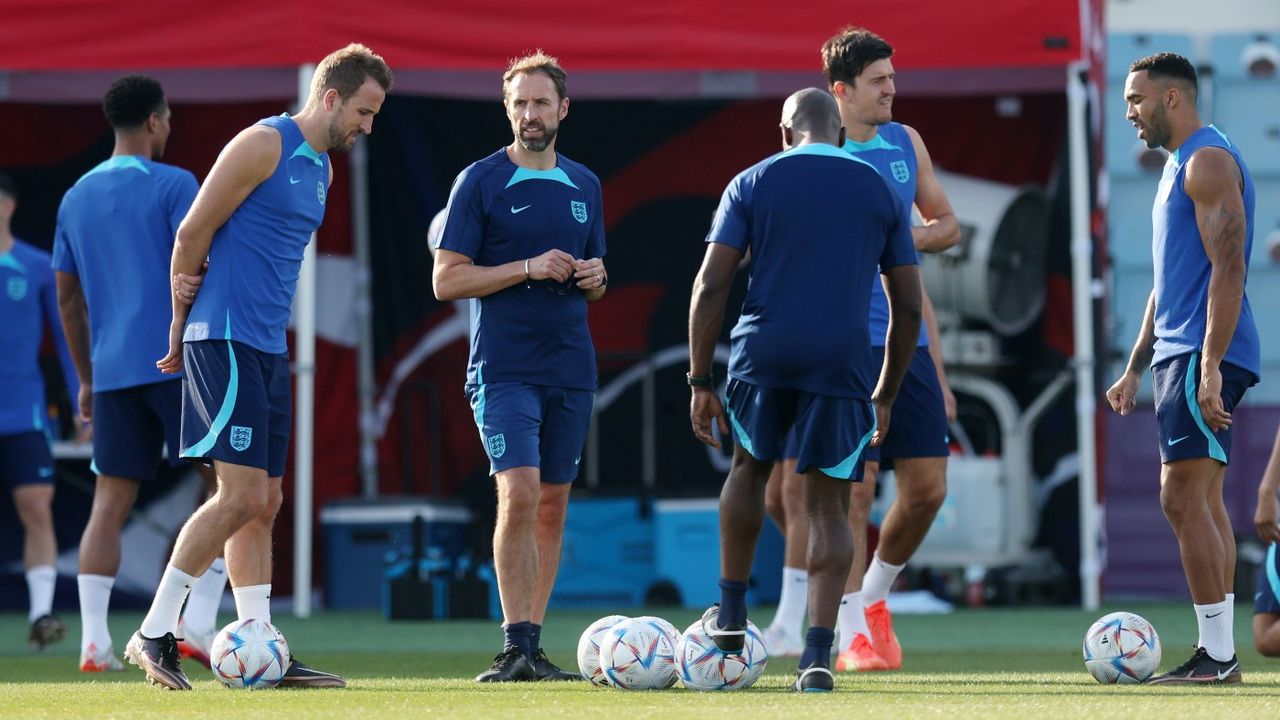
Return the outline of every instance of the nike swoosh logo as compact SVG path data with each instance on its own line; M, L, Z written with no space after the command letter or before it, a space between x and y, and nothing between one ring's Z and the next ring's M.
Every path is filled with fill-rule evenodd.
M38 473L40 477L50 477L54 475L54 468L43 467L38 469Z
M1174 439L1171 438L1168 442L1168 446L1173 446L1185 440L1191 436L1187 435Z
M517 208L513 205L510 210L512 214L517 214L531 207L532 204Z
M291 184L297 184L303 181L300 179L296 179L291 176L289 180Z
M1204 617L1207 619L1211 619L1219 616L1223 614L1224 610L1214 614L1208 614Z
M1231 667L1223 671L1218 672L1216 675L1219 682L1225 679L1231 674L1237 670L1238 664L1233 664Z

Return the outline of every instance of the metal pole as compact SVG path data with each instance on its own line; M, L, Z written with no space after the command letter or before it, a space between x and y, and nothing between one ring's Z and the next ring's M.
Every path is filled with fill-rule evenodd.
M360 439L359 464L362 494L366 499L378 496L379 474L377 451L378 423L375 408L377 390L374 372L371 282L371 233L369 217L368 182L368 159L367 140L359 135L350 155L352 229L355 254L355 313L358 330L358 368L357 385ZM440 451L433 448L433 454Z
M298 280L294 305L295 323L295 361L296 387L294 507L294 597L293 610L296 617L305 618L311 615L313 472L315 344L316 316L316 237L314 232L305 250ZM305 106L315 68L314 64L299 67L299 109Z
M1067 68L1068 131L1069 135L1071 238L1077 427L1079 456L1080 572L1083 608L1094 612L1100 605L1100 585L1101 563L1099 541L1099 510L1097 500L1097 473L1095 373L1093 248L1090 217L1090 172L1088 162L1087 102L1088 98L1084 77L1088 64L1074 63Z

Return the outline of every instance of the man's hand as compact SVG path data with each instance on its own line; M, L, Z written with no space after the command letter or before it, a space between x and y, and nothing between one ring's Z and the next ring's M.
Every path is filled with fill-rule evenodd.
M167 355L156 363L158 369L164 374L174 374L183 370L183 336L185 325L183 321L176 318L171 323L169 334L169 350Z
M876 429L870 441L869 446L874 447L878 447L882 445L887 435L889 429L892 405L892 401L885 401L882 399L873 400L874 410L876 418Z
M574 276L577 280L577 287L585 291L598 290L606 285L606 275L603 260L599 258L576 261Z
M75 424L76 428L74 442L78 444L82 444L91 443L93 436L93 427L91 423L86 422L78 418Z
M1197 400L1202 415L1207 426L1214 432L1225 429L1231 425L1231 414L1226 411L1221 398L1222 377L1218 367L1210 368L1206 366L1202 368Z
M1107 392L1106 397L1113 411L1123 416L1128 415L1136 405L1136 396L1141 384L1141 376L1131 372L1126 371L1111 387Z
M204 275L208 268L208 262L206 259L203 264L199 275L191 275L180 272L172 277L172 288L177 299L187 305L193 304L201 286Z
M553 249L528 260L528 274L530 280L551 280L561 283L565 282L574 275L576 264L575 258L560 249Z
M77 400L79 411L79 421L83 424L88 424L92 422L93 418L93 394L92 383L80 382Z
M728 436L729 430L723 406L716 394L708 388L692 388L691 409L690 413L693 433L698 440L713 448L720 449L720 443L712 433L712 419L717 421L722 436Z
M1260 538L1267 543L1280 542L1280 502L1274 492L1260 491L1254 521L1256 530Z

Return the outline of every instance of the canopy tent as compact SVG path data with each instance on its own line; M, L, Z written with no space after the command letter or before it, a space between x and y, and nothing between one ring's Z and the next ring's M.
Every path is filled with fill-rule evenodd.
M1090 150L1100 159L1100 122L1093 121L1095 137L1086 136L1088 98L1097 96L1103 64L1102 0L996 0L980 3L941 3L934 0L905 0L895 3L822 0L797 6L756 0L689 3L666 0L637 4L566 0L528 12L496 0L476 0L461 4L371 1L363 3L233 0L213 5L182 0L159 4L128 0L106 3L66 0L0 0L0 101L53 102L97 101L108 79L121 71L148 71L160 77L173 100L211 101L301 96L299 69L352 40L363 42L385 56L397 73L398 91L456 97L494 97L503 59L538 46L555 53L572 73L575 98L774 97L820 82L818 48L842 24L866 25L892 41L903 95L946 95L1053 90L1067 93L1070 117L1077 399L1081 462L1082 572L1086 606L1098 604L1094 350L1094 232L1100 233L1087 157ZM297 466L298 525L309 525L311 477L305 461ZM299 381L299 437L310 437L310 396ZM314 284L299 283L299 318L314 310ZM304 356L313 330L300 321L297 348ZM358 253L363 210L354 208ZM298 587L310 586L309 570L296 576ZM302 377L312 370L305 360L298 365Z

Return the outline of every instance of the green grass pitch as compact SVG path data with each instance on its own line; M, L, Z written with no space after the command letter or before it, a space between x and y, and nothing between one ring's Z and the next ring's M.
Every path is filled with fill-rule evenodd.
M236 692L224 689L199 665L188 664L195 692L173 693L147 686L137 668L107 676L81 675L76 669L79 627L73 616L68 640L40 655L25 647L25 616L0 615L0 717L43 718L176 718L213 717L251 720L307 718L481 718L498 717L646 718L711 717L727 712L746 718L975 718L1136 717L1163 720L1176 717L1237 719L1280 715L1280 661L1262 659L1252 650L1248 606L1239 606L1235 630L1246 683L1237 687L1169 688L1097 685L1084 669L1079 650L1083 633L1097 615L1070 609L1009 609L963 610L944 616L900 616L896 626L906 654L902 672L839 676L836 694L799 696L786 691L796 664L793 658L771 658L766 676L750 690L724 693L697 693L677 688L660 692L628 692L592 687L584 683L478 685L469 679L488 665L501 639L497 622L388 623L373 613L323 613L304 622L283 614L275 619L302 661L346 675L351 686L344 690ZM1133 610L1152 620L1161 634L1166 669L1187 658L1195 637L1194 619L1188 605L1126 604L1104 608ZM583 628L606 611L560 611L548 618L543 642L552 659L566 668L575 667L576 640ZM122 645L141 620L138 614L121 614L112 617L113 640ZM694 609L657 608L648 610L683 628L699 615ZM752 616L767 621L771 612L758 609Z

